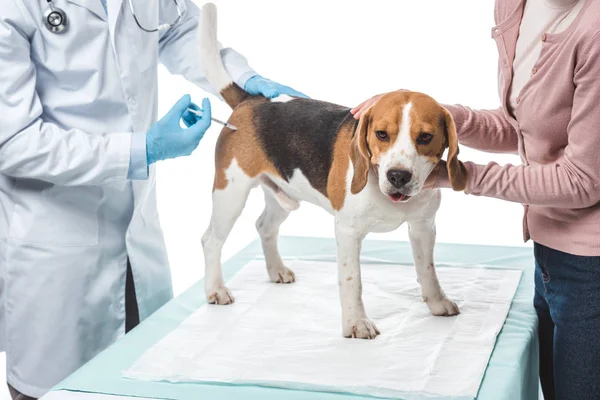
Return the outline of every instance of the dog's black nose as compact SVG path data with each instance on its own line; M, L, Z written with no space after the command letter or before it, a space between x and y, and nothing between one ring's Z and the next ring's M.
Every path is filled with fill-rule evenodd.
M387 177L389 181L394 187L398 188L402 188L412 179L412 173L406 170L389 170L387 173Z

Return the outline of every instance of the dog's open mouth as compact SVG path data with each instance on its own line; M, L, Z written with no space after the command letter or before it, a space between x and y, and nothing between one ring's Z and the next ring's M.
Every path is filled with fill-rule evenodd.
M403 202L407 201L412 197L399 193L388 194L388 196L392 202Z

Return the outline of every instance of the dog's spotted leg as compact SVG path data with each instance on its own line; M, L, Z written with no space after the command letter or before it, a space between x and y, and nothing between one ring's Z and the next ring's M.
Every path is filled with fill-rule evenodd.
M278 235L280 226L288 216L289 212L284 209L269 190L265 190L265 208L262 214L256 222L256 227L260 236L268 273L271 281L277 283L291 283L295 282L295 276L292 270L286 267L281 258L278 248Z
M433 315L440 316L451 316L459 314L459 310L456 304L447 297L442 289L438 280L434 265L434 259L433 255L436 235L435 221L432 219L427 220L413 221L408 223L409 234L418 280L421 286L423 298Z
M360 251L362 242L364 235L358 234L351 229L340 225L340 221L336 220L336 231L338 276L340 295L342 310L342 320L343 336L350 338L373 339L380 333L374 323L367 317L362 298L362 287L360 265Z
M223 305L234 303L234 299L224 283L221 265L221 258L222 248L236 221L244 208L249 192L255 183L237 166L235 160L227 171L229 181L225 189L214 189L212 199L213 207L210 225L202 238L202 242L205 260L205 292L208 303Z

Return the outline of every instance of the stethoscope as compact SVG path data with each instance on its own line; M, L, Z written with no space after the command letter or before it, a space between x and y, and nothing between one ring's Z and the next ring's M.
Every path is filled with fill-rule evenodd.
M49 7L44 13L43 18L43 23L48 30L54 33L60 33L65 31L68 26L68 19L66 13L62 9L55 7L51 0L46 0ZM145 29L140 23L135 12L133 4L133 0L128 0L130 10L136 23L140 29L149 33L161 31L168 29L176 25L182 19L182 10L177 0L173 0L177 8L178 16L174 22L170 24L161 24L155 29ZM100 1L98 0L87 0L90 1Z

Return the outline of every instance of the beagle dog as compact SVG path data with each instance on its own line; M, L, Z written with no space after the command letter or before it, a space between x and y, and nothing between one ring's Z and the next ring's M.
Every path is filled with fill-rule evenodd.
M203 7L198 34L205 76L233 110L229 121L238 131L223 127L216 146L212 218L202 241L205 258L205 290L209 304L233 304L234 298L224 283L221 265L221 250L236 220L241 213L251 189L260 185L264 190L266 207L256 224L262 243L269 279L275 283L286 284L295 282L295 273L284 265L277 246L279 227L291 212L299 207L300 201L307 201L326 210L334 217L343 337L374 339L380 332L366 314L362 298L360 251L362 241L369 232L390 232L407 222L414 260L423 298L433 315L448 316L459 314L459 308L445 294L439 283L434 266L435 218L441 199L440 190L423 190L424 182L449 147L447 165L454 190L465 190L466 170L458 160L458 145L454 122L450 114L430 96L414 92L398 91L383 96L356 122L349 108L325 102L282 95L273 99L249 95L234 83L222 64L216 37L216 8L212 3Z

